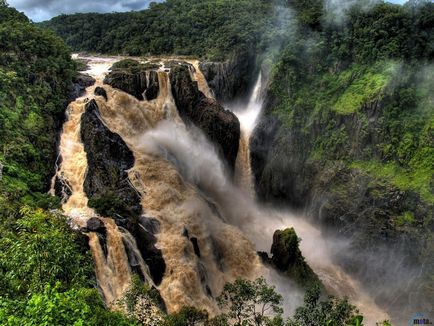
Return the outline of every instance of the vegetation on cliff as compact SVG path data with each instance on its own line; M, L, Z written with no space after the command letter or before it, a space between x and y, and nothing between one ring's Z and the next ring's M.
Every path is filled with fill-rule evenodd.
M24 15L0 1L0 325L33 325L37 324L54 325L122 325L128 321L123 316L106 310L95 286L92 262L85 239L70 230L63 215L47 209L59 208L59 200L47 194L47 190L56 159L56 141L70 93L75 70L75 65L64 42L52 33L32 25Z
M252 142L253 165L258 183L258 192L263 199L279 200L296 207L307 207L316 217L339 232L352 235L356 251L347 255L353 267L363 255L357 256L357 252L379 251L377 246L394 247L396 258L405 255L404 266L419 266L424 261L422 276L418 282L418 296L421 300L412 304L418 307L424 306L423 300L433 295L429 288L434 262L429 252L433 249L434 159L434 107L433 103L434 17L434 3L427 1L411 1L403 6L380 2L376 4L361 2L337 13L329 6L324 8L321 1L313 1L310 7L305 6L306 1L291 1L300 25L293 33L271 75L266 111ZM408 303L408 293L396 291L393 296L401 298L394 305L397 315L411 313ZM373 268L371 272L360 273L360 277L373 281L373 287L384 287ZM392 282L393 274L381 269L388 277L387 282ZM406 307L399 312L400 303Z

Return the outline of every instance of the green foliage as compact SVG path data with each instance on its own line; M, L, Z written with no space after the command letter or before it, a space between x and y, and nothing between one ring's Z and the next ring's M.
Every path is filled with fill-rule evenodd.
M344 85L345 89L342 95L339 96L333 108L338 114L350 114L355 112L361 108L364 104L372 102L381 98L386 87L389 83L393 75L392 73L394 70L392 64L386 65L376 66L361 72L354 69L351 69L341 74L337 77L337 83Z
M91 198L88 203L88 206L94 208L101 216L114 217L117 215L115 214L124 215L131 214L130 210L126 203L120 198L115 194L111 192L108 192L102 196L98 198Z
M341 299L330 298L326 301L321 301L320 298L321 291L319 286L315 286L308 290L304 299L304 306L297 308L294 317L288 320L288 326L319 326L328 325L332 326L347 325L360 325L363 318L360 316L356 316L357 311L354 306L350 305L346 299L339 300Z
M367 172L374 177L389 183L398 188L404 190L411 190L421 194L424 200L432 204L434 203L434 194L431 187L431 183L433 170L406 169L403 168L394 162L381 162L374 160L369 161L356 161L351 164L352 168L360 169ZM427 157L427 159L432 159L431 157Z
M134 275L131 283L130 287L125 294L123 299L119 304L125 304L129 312L133 312L138 302L142 298L148 298L156 304L158 304L159 297L158 292L148 286L143 284L138 275Z
M434 145L433 141L434 101L433 95L434 78L432 65L425 63L433 60L432 41L426 38L427 33L432 33L434 18L434 4L423 1L417 4L411 3L405 6L379 3L367 9L356 5L346 11L346 15L340 23L330 22L326 13L321 20L321 32L305 30L303 34L296 35L281 54L280 62L273 68L270 89L274 99L272 111L298 137L308 139L309 159L322 166L330 162L346 162L350 168L362 168L373 177L400 189L415 191L428 204L433 204L434 182Z
M10 300L0 296L0 321L2 325L18 326L45 325L49 326L53 325L69 325L73 326L92 325L96 326L101 325L125 326L130 325L136 325L136 323L127 319L119 313L111 312L105 309L97 291L88 289L72 289L65 292L59 291L60 283L53 286L45 285L43 292L31 295L27 301Z
M87 246L87 241L72 231L66 222L66 218L58 213L47 211L59 207L59 199L46 194L56 158L56 141L70 93L72 80L77 66L71 59L69 50L62 40L50 32L32 25L24 15L9 7L3 0L0 4L0 325L135 325L122 315L111 312L105 308L95 286L92 262Z
M162 325L165 326L190 326L203 325L208 319L208 315L206 311L203 311L193 307L183 307L180 311L174 314L168 315ZM222 325L228 325L224 324Z
M275 292L275 288L268 285L264 278L260 278L253 282L248 280L238 279L233 283L226 284L222 293L217 300L220 306L225 312L227 320L234 325L240 326L257 325L271 325L273 321L280 320L280 316L283 312L281 305L283 299L281 295Z
M2 235L0 239L0 275L4 283L2 287L2 295L16 296L20 293L35 292L42 291L46 284L53 286L60 281L58 287L62 290L73 287L85 287L91 285L89 280L92 273L92 263L90 257L80 243L78 237L72 232L62 216L45 212L40 209L32 209L28 207L23 207L20 212L20 216L7 227L3 226L0 230Z

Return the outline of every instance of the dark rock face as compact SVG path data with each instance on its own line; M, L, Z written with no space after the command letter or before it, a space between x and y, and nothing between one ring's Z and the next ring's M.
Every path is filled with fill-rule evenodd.
M277 230L273 236L273 243L271 249L272 256L271 261L272 265L278 270L288 275L296 281L300 285L306 288L311 287L314 283L321 284L317 276L305 261L299 248L299 240L293 228L282 230L283 231Z
M54 186L55 195L61 198L62 200L62 202L66 202L72 194L71 188L67 181L60 178L56 176Z
M85 93L86 88L91 86L95 83L95 79L88 75L86 74L80 73L74 77L72 87L72 91L70 97L70 101L73 101L81 96Z
M90 201L89 204L97 209L103 215L110 215L114 213L112 207L117 214L129 217L139 216L141 212L140 198L136 191L132 188L128 182L128 176L125 171L131 168L134 164L134 156L120 136L110 131L102 122L99 118L99 110L96 102L93 100L86 105L86 110L81 119L81 136L87 156L88 164L88 169L84 185L84 189ZM106 206L111 204L111 208Z
M97 96L102 96L107 102L108 96L107 98L107 93L104 88L100 87L96 87L94 94Z
M104 224L99 218L93 217L87 221L86 228L91 232L99 232L106 229L105 228Z
M125 171L131 168L134 164L134 156L120 136L110 131L99 118L99 109L94 99L87 105L81 121L81 135L88 161L88 170L84 184L84 188L89 200L89 205L95 208L102 216L114 218L118 226L130 232L136 240L139 249L145 262L149 267L152 278L156 284L160 284L166 267L160 250L155 247L156 241L155 234L159 232L159 221L141 216L142 210L138 193L128 183L128 176ZM132 269L138 272L138 263L131 249L131 244L126 243L127 252ZM100 234L101 228L97 220L90 219L87 227L88 231L96 231Z
M146 71L132 72L127 69L115 69L108 74L104 80L104 84L107 84L113 87L121 90L131 95L135 96L138 100L143 100L143 94L147 88Z
M202 93L198 89L197 83L192 81L188 66L178 66L173 68L170 74L170 80L172 88L172 92L179 112L181 116L186 124L192 123L201 129L216 146L232 171L234 168L239 146L240 130L240 125L236 116L231 112L225 109L219 104L215 100L209 99Z
M258 197L263 201L272 202L299 209L303 209L321 225L326 233L348 237L352 240L350 248L335 259L353 275L357 277L376 294L378 288L386 288L395 289L398 283L402 284L403 280L396 279L389 267L399 261L399 266L395 270L405 270L408 276L416 271L412 266L421 266L419 262L424 261L422 267L418 269L419 275L429 274L434 265L434 257L426 254L433 245L427 230L433 228L433 209L419 195L410 190L400 190L391 184L387 184L360 169L354 168L340 159L346 155L355 160L371 160L376 157L375 144L381 143L381 113L385 103L378 101L363 105L360 109L363 114L354 114L339 116L333 113L321 120L309 120L308 116L302 112L293 111L294 117L291 127L272 113L278 99L268 99L265 111L251 139L251 154L252 166ZM336 121L333 130L344 130L346 135L345 142L342 146L337 146L335 153L327 153L327 159L317 158L312 154L315 148L315 140L328 138L325 132L330 121ZM404 291L396 291L389 297L385 294L377 299L387 305L388 300L395 297L396 301L388 306L399 307L395 312L404 307L408 307L409 296L422 297L407 290L417 286L423 289L425 280L419 280ZM407 212L411 212L413 220L411 225L398 226L396 220ZM373 257L382 257L384 263L379 265ZM362 130L364 116L369 122Z
M157 98L159 93L159 86L158 73L155 71L150 71L149 74L149 84L146 89L144 95L145 93L145 98L148 102Z
M159 233L160 227L159 222L155 219L144 217L140 217L135 231L135 235L139 249L141 252L143 258L149 267L151 275L155 283L158 285L160 284L164 275L166 268L166 266L160 249L157 249L155 245L157 241L155 235Z
M225 62L209 62L205 61L200 64L200 68L204 75L207 81L209 86L213 91L218 101L224 102L231 101L237 98L241 98L247 96L252 84L254 83L255 73L256 75L255 68L256 60L255 56L249 53L238 53Z
M196 255L196 256L200 258L201 256L200 250L198 242L198 239L196 237L192 237L191 239L190 237L190 240L193 246L194 251Z

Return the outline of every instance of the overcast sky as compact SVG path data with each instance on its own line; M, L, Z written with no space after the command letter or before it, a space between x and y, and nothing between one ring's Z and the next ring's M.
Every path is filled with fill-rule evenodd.
M149 4L152 0L6 0L10 5L23 12L35 22L46 20L63 13L92 12L118 12L136 10L141 10L147 8ZM401 3L405 2L405 0L390 0L390 2ZM155 2L160 2L163 0L153 0Z
M141 10L147 8L150 2L160 2L163 0L7 0L10 6L14 7L20 11L24 12L29 18L36 22L46 20L63 13L92 12L121 12L135 10Z

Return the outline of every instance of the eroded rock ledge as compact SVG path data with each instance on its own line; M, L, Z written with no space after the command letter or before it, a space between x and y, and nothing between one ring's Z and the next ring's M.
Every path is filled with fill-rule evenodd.
M170 73L170 79L173 95L179 114L187 125L192 123L201 129L216 146L233 172L239 147L240 129L240 124L236 116L231 112L225 109L216 101L207 97L199 91L197 83L191 79L189 67L185 65L173 67Z
M128 181L127 170L134 166L134 156L120 136L112 132L104 125L99 116L99 109L96 102L92 100L86 106L86 110L81 119L81 136L87 156L88 164L88 169L84 185L84 189L89 199L89 206L93 207L101 216L113 218L118 226L129 231L135 238L142 256L149 267L152 278L157 285L161 282L165 271L165 265L161 251L155 247L156 242L155 233L159 232L158 222L148 217L143 216L138 193L134 190ZM129 260L132 270L137 270L137 262ZM104 241L104 233L97 230L101 241ZM87 227L95 230L96 221Z

